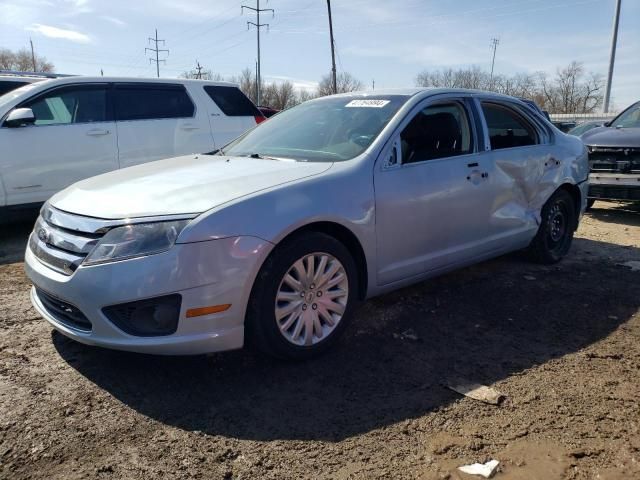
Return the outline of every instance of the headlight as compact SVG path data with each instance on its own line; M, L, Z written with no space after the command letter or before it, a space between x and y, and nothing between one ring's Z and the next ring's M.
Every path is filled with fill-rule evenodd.
M182 229L189 223L189 219L181 221L176 221L128 225L115 228L109 231L99 241L92 251L88 254L83 263L87 265L126 259L159 253L171 249Z

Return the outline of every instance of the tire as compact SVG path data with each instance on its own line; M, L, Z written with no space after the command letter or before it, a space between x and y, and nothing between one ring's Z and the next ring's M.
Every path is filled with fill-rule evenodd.
M591 210L591 209L595 203L596 199L591 198L587 200L586 212L587 211Z
M349 321L357 303L358 291L357 267L354 260L347 248L335 238L322 233L310 232L298 235L276 247L263 266L253 286L246 317L246 333L249 344L270 355L283 359L304 360L320 354L335 344ZM309 265L313 265L313 276L309 270ZM321 270L326 273L324 277L320 274Z
M558 262L569 252L577 224L577 219L575 205L572 197L566 190L560 189L555 192L542 208L541 217L541 224L535 237L529 247L529 253L532 260L544 264L553 264Z

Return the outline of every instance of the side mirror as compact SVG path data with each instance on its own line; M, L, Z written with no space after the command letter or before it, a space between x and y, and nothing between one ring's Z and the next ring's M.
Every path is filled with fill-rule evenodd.
M36 119L34 114L31 108L17 108L10 112L6 118L4 124L7 127L13 128L22 127L34 124Z

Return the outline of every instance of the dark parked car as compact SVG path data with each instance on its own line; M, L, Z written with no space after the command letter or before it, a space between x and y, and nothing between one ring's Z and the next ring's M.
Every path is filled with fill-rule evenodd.
M576 136L581 136L587 132L595 128L603 126L604 122L602 121L588 121L579 124L567 132L568 134Z
M264 115L264 117L268 118L278 113L279 113L280 110L275 109L271 107L265 106L257 106L258 110Z
M612 120L601 127L595 128L587 132L581 137L588 149L590 166L590 186L588 195L591 206L596 199L629 200L640 201L640 101L629 107Z

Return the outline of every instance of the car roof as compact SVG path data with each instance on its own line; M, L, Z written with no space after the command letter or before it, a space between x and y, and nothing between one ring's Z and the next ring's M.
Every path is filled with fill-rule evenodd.
M231 86L237 86L237 84L230 82L193 79L171 78L155 78L133 77L90 76L73 76L46 80L48 85L56 85L86 83L111 83L115 82L122 83L147 83L170 84L193 84L208 85Z
M350 92L333 95L339 97L345 97L380 96L396 95L401 96L414 96L419 95L423 97L444 94L466 94L488 96L510 100L523 101L515 97L488 91L472 89L433 87L415 87L413 88L394 88L375 90L369 90Z

